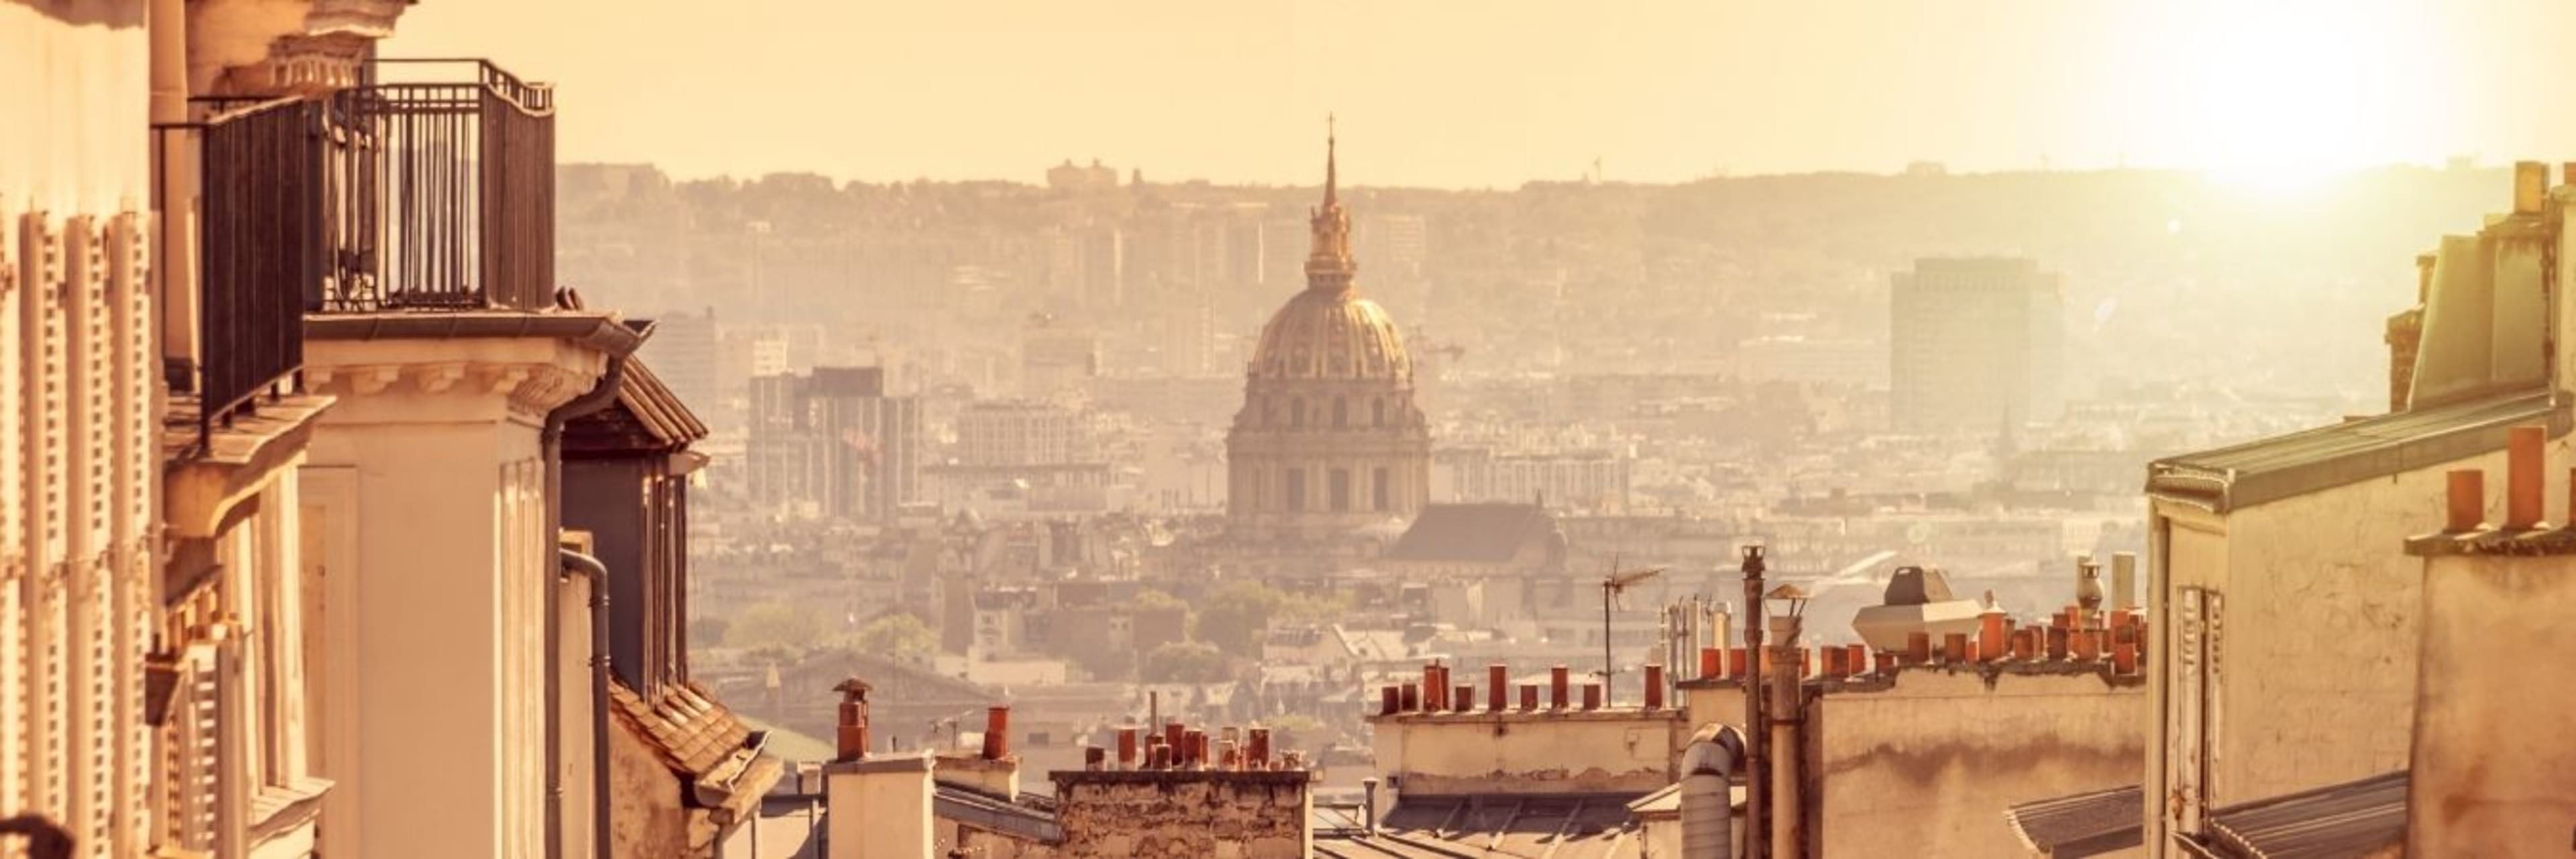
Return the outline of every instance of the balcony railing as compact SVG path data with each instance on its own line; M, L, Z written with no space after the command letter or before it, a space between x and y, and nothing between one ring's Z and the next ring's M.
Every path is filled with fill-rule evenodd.
M380 60L370 67L366 84L331 95L327 114L339 146L324 171L331 185L333 250L328 274L310 297L311 309L325 313L403 310L541 309L553 306L554 153L552 89L525 82L481 60Z
M198 180L197 241L199 275L193 300L178 303L195 311L194 346L168 376L174 392L196 395L200 440L291 378L303 364L302 316L307 290L321 281L325 242L321 169L329 145L322 104L281 100L261 103L208 103L206 121L156 127L156 165L165 200L177 196L171 168L193 162Z

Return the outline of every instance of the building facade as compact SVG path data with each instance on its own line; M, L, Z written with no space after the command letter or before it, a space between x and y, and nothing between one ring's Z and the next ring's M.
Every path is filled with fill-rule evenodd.
M1337 198L1335 161L1329 153L1323 204L1312 213L1310 250L1305 264L1306 288L1272 315L1247 366L1244 403L1228 436L1228 514L1237 536L1257 540L1275 537L1320 538L1362 526L1410 518L1428 500L1430 439L1426 417L1414 398L1413 365L1393 318L1355 289L1350 216Z
M882 367L819 367L805 375L768 375L753 379L751 421L747 447L750 493L762 507L797 515L859 520L891 518L901 505L920 499L923 419L918 398L889 396Z
M1912 271L1895 274L1891 293L1890 414L1894 429L1907 432L1992 431L2008 424L2055 420L2063 406L2061 371L2064 338L2062 276L2040 270L2035 262L2025 258L1919 259Z

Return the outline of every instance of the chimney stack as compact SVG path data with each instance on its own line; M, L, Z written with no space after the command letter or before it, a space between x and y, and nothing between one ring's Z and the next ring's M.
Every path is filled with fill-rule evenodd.
M1999 609L1990 607L1980 615L1980 627L1978 635L1977 648L1980 661L1990 662L2000 660L2006 649L2005 638L2005 613Z
M1507 699L1509 692L1508 667L1503 663L1491 663L1488 667L1488 710L1498 713L1507 710Z
M2549 181L2549 170L2545 162L2516 162L2514 170L2514 215L2536 215L2542 213Z
M2124 551L2114 553L2112 560L2112 605L2115 610L2123 611L2137 607L2136 568L2136 554Z
M983 739L982 756L988 760L999 761L1009 756L1008 730L1010 709L1006 706L994 706L988 708L988 717Z
M1698 650L1699 674L1700 679L1713 679L1721 675L1723 667L1723 653L1718 647L1703 647Z
M1470 684L1459 684L1454 687L1450 701L1453 712L1465 713L1473 710L1474 696L1474 687Z
M1953 663L1965 660L1968 648L1968 636L1964 633L1948 633L1944 635L1941 661L1945 663Z
M1117 737L1117 760L1119 769L1124 770L1136 769L1138 762L1138 728L1132 725L1119 727Z
M869 707L866 696L871 686L854 675L833 688L844 695L838 709L836 761L855 761L865 758L869 747Z
M2474 468L2450 470L2447 474L2447 486L2446 533L2460 534L2483 530L2484 499L2483 472Z
M1586 683L1583 688L1583 711L1595 711L1600 709L1602 704L1602 686L1598 683Z
M1664 665L1649 662L1644 668L1643 709L1650 711L1662 709L1665 695L1665 687Z
M1400 688L1394 685L1386 685L1381 687L1381 715L1391 715L1401 711L1401 693Z
M1421 686L1416 682L1407 682L1401 685L1401 709L1406 712L1414 712L1421 710Z
M1551 667L1550 674L1550 709L1560 711L1565 710L1569 706L1570 684L1569 670L1567 666L1559 664Z
M1870 665L1866 644L1854 643L1846 646L1847 658L1847 667L1852 674L1862 674L1870 672Z
M2509 429L2507 473L2508 507L2505 529L2519 531L2541 527L2543 518L2545 459L2544 449L2545 429L2539 426L2517 426Z
M1930 633L1920 631L1908 633L1906 663L1917 665L1928 663L1931 658L1932 645Z

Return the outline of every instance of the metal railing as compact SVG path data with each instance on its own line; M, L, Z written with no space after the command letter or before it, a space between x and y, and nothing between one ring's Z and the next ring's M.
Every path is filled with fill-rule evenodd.
M318 291L325 240L320 216L325 193L319 171L327 145L320 104L278 100L258 103L215 103L204 122L156 126L154 164L165 201L181 205L168 170L190 158L198 168L196 241L200 276L196 285L193 359L172 367L168 379L175 392L197 395L200 446L214 430L249 409L260 395L289 387L303 364L302 315L307 295Z
M377 60L360 86L330 95L325 111L336 146L323 172L334 187L328 219L333 242L328 273L309 308L323 313L397 310L541 309L553 306L554 146L552 88L528 83L482 60Z

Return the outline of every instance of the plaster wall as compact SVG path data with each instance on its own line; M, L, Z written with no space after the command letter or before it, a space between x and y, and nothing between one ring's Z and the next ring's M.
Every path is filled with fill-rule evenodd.
M611 821L612 857L680 857L690 855L690 817L681 804L679 783L643 739L614 719L610 727L610 788L614 797ZM570 856L583 856L589 853L566 853Z
M2153 504L2153 527L2165 535L2161 557L2151 558L2149 592L2152 643L2147 672L2158 681L2147 710L2149 743L2146 800L2151 845L2186 827L2174 814L2171 798L2183 783L2177 751L2186 701L2171 693L2181 588L2205 587L2223 598L2217 633L2208 646L2210 680L2200 808L2217 808L2363 778L2407 767L2415 709L2422 592L2421 561L2402 552L2403 538L2440 529L2447 469L2476 467L2501 476L2505 455L2498 451L2244 508L2222 516L2160 499ZM2544 493L2548 521L2566 521L2566 473L2550 473ZM2487 483L2489 518L2502 516L2504 481L2491 478ZM2571 454L2567 438L2546 445L2551 462Z
M1811 702L1809 749L1811 795L1820 797L1807 818L1821 827L1815 842L1824 857L1933 856L1981 857L2014 855L2023 849L2001 818L2008 805L2133 784L2140 778L2146 739L2139 728L2146 699L2142 685L2116 687L2101 673L1998 676L1992 685L1978 672L1910 668L1897 673L1891 689L1826 692Z
M338 782L326 812L334 826L323 837L332 852L396 859L460 854L535 855L543 852L544 786L544 606L558 566L546 526L545 469L537 429L544 412L595 383L604 358L558 341L525 338L470 341L309 342L307 381L341 399L319 422L304 479L336 488L312 493L323 519L340 522L324 545L346 565L327 590L350 622L330 622L326 731L347 737L325 761L322 774Z
M1552 713L1405 714L1371 717L1378 770L1395 777L1398 792L1416 796L1504 793L1648 793L1671 784L1677 748L1688 726L1680 711L1617 709Z
M870 758L862 761L825 764L827 814L826 821L830 859L930 859L934 840L932 763L926 756Z
M2443 556L2429 559L2425 569L2421 680L2416 702L2409 796L2408 854L2418 856L2502 856L2549 855L2569 848L2570 830L2576 820L2576 739L2552 728L2576 710L2576 684L2549 681L2547 673L2564 658L2569 636L2559 624L2576 613L2576 557Z

